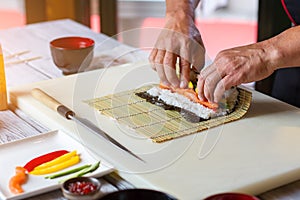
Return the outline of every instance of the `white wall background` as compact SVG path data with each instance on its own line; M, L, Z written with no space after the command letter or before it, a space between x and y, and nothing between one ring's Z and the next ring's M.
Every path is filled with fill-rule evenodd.
M17 10L23 13L24 11L24 1L22 0L0 0L0 9L8 9Z

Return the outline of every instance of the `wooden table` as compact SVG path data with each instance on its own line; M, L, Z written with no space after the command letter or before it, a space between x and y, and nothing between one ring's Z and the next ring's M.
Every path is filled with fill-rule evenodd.
M95 58L93 62L93 66L102 67L109 65L119 64L129 62L135 62L140 60L147 59L146 53L138 51L131 51L134 49L118 42L102 34L98 34L93 32L88 28L70 20L60 20L30 25L22 28L17 28L0 31L0 41L6 58L11 55L26 51L27 53L5 60L6 65L7 85L11 87L20 85L59 77L63 76L61 72L53 63L50 55L49 42L53 39L57 37L75 35L89 37L94 39L96 43L95 54ZM39 134L49 130L37 122L12 105L9 110L0 112L1 127L0 132L0 143L5 143L11 141L18 140L30 136ZM300 181L292 183L262 194L258 197L262 199L271 200L300 199ZM105 184L102 188L102 192L106 193L126 188L133 186L113 173L102 178ZM30 198L31 199L41 199L45 200L50 199L64 199L60 191L56 190L45 194ZM37 58L31 61L23 61L29 58ZM121 57L115 57L118 55L125 55Z

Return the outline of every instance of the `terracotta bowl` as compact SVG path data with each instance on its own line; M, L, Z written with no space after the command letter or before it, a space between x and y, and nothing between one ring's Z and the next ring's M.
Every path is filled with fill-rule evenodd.
M83 37L71 36L73 37L64 37L55 39L50 42L50 48L52 57L55 64L65 75L72 74L82 71L88 67L91 62L93 58L93 51L95 42L92 39Z

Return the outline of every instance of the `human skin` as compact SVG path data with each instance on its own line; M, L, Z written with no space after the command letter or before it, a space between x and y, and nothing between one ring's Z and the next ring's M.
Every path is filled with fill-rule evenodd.
M221 51L216 57L213 63L202 71L198 77L198 82L197 87L200 100L206 100L217 103L221 98L225 90L243 83L247 83L264 79L273 73L276 69L300 66L300 25L287 30L276 36L267 40L249 45L229 49Z
M158 73L161 83L167 86L186 88L190 79L190 70L192 66L195 71L200 71L204 64L205 58L205 49L199 32L194 23L194 11L200 0L182 0L178 1L170 0L166 0L166 22L164 28L161 32L154 47L150 53L149 60L153 69ZM176 62L179 58L180 79L176 74Z
M276 36L267 40L261 42L229 49L221 51L216 57L213 63L209 66L202 70L198 78L197 88L200 100L216 103L220 100L225 90L241 84L261 80L272 74L275 70L280 68L300 66L300 25L287 30ZM197 6L200 0L184 0L178 1L170 0L166 0L166 24L159 37L155 46L151 52L149 58L152 68L157 71L159 77L162 84L168 86L186 88L190 78L190 73L191 67L199 72L204 64L204 59L205 49L199 32L194 23L194 10ZM180 78L176 75L175 66L177 58L179 58Z

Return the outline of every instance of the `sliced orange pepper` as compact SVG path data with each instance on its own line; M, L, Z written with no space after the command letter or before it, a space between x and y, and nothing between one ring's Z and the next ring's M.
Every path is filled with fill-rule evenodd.
M17 194L23 193L24 191L22 187L22 184L26 183L28 178L28 176L26 172L27 170L25 168L18 166L17 166L15 170L15 174L16 173L9 181L9 188L12 193Z
M201 101L198 96L198 95L194 90L190 88L184 89L180 88L176 88L164 85L160 83L159 87L162 89L167 89L173 91L171 92L175 92L184 96L190 100L196 103L198 103L206 107L214 110L218 108L218 104L216 103L211 103L207 101Z

